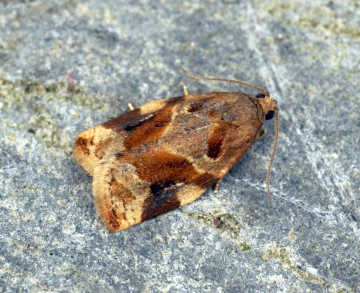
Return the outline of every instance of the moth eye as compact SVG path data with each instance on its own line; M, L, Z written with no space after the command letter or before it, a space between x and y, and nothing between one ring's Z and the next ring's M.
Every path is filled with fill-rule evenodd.
M267 114L266 112L265 119L266 120L270 120L274 117L275 113L273 110L270 110Z
M256 95L256 98L265 98L265 94L264 93L260 93ZM271 118L270 117L270 119L271 119Z

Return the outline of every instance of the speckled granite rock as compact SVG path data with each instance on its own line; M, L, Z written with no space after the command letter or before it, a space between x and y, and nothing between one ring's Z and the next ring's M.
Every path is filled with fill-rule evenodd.
M109 1L0 1L0 241L0 292L332 292L360 292L360 199L359 141L360 125L359 73L360 55L360 8L356 1L247 1ZM210 191L192 204L116 234L108 233L97 216L92 200L92 179L72 158L72 144L77 133L127 111L127 102L139 106L150 100L181 95L183 83L194 93L220 90L256 93L248 89L226 84L195 82L178 71L179 64L196 74L241 79L266 88L280 104L280 139L271 179L273 204L268 206L264 180L274 134L273 121L267 122L268 133L265 138L257 142L224 179L217 196Z

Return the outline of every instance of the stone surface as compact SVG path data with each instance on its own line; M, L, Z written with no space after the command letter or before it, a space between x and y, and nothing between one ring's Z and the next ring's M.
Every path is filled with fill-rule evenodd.
M93 1L2 1L0 8L0 292L324 292L360 292L360 286L360 161L360 101L358 92L360 83L360 8L357 1L258 1ZM252 146L250 150L225 178L216 196L210 190L192 204L116 234L108 233L99 219L92 202L92 180L72 158L72 144L77 133L126 112L128 102L138 107L147 101L181 95L184 83L192 93L238 90L255 95L251 89L228 84L197 82L183 75L179 65L198 75L241 79L266 88L280 104L280 137L271 180L273 204L268 206L265 188L265 173L273 141L273 120L266 123L267 135Z

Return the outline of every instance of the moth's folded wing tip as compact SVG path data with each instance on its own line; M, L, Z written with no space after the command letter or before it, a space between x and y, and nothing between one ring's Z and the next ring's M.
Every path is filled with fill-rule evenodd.
M79 164L93 177L93 171L99 164L102 156L106 153L106 149L112 141L111 130L105 128L100 125L93 128L84 131L78 134L75 140L73 154L76 161Z
M74 144L73 154L75 159L77 163L83 167L86 171L88 173L92 176L94 165L95 163L92 157L92 153L90 143L92 139L89 135L89 130L88 130L79 134L76 138Z
M126 185L128 182L124 176L125 168L123 170L121 165L115 166L111 164L98 166L94 169L93 192L95 205L100 217L110 231L114 233L128 228L141 222L142 207L143 199L135 195L131 187Z

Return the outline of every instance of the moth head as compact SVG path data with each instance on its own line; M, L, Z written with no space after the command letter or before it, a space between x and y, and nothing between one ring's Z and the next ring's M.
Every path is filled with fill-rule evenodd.
M277 110L276 106L277 102L277 101L272 99L268 93L267 92L267 96L265 93L261 93L256 95L256 98L265 99L260 101L260 103L263 109L265 116L265 120L271 120L275 115L275 113Z

